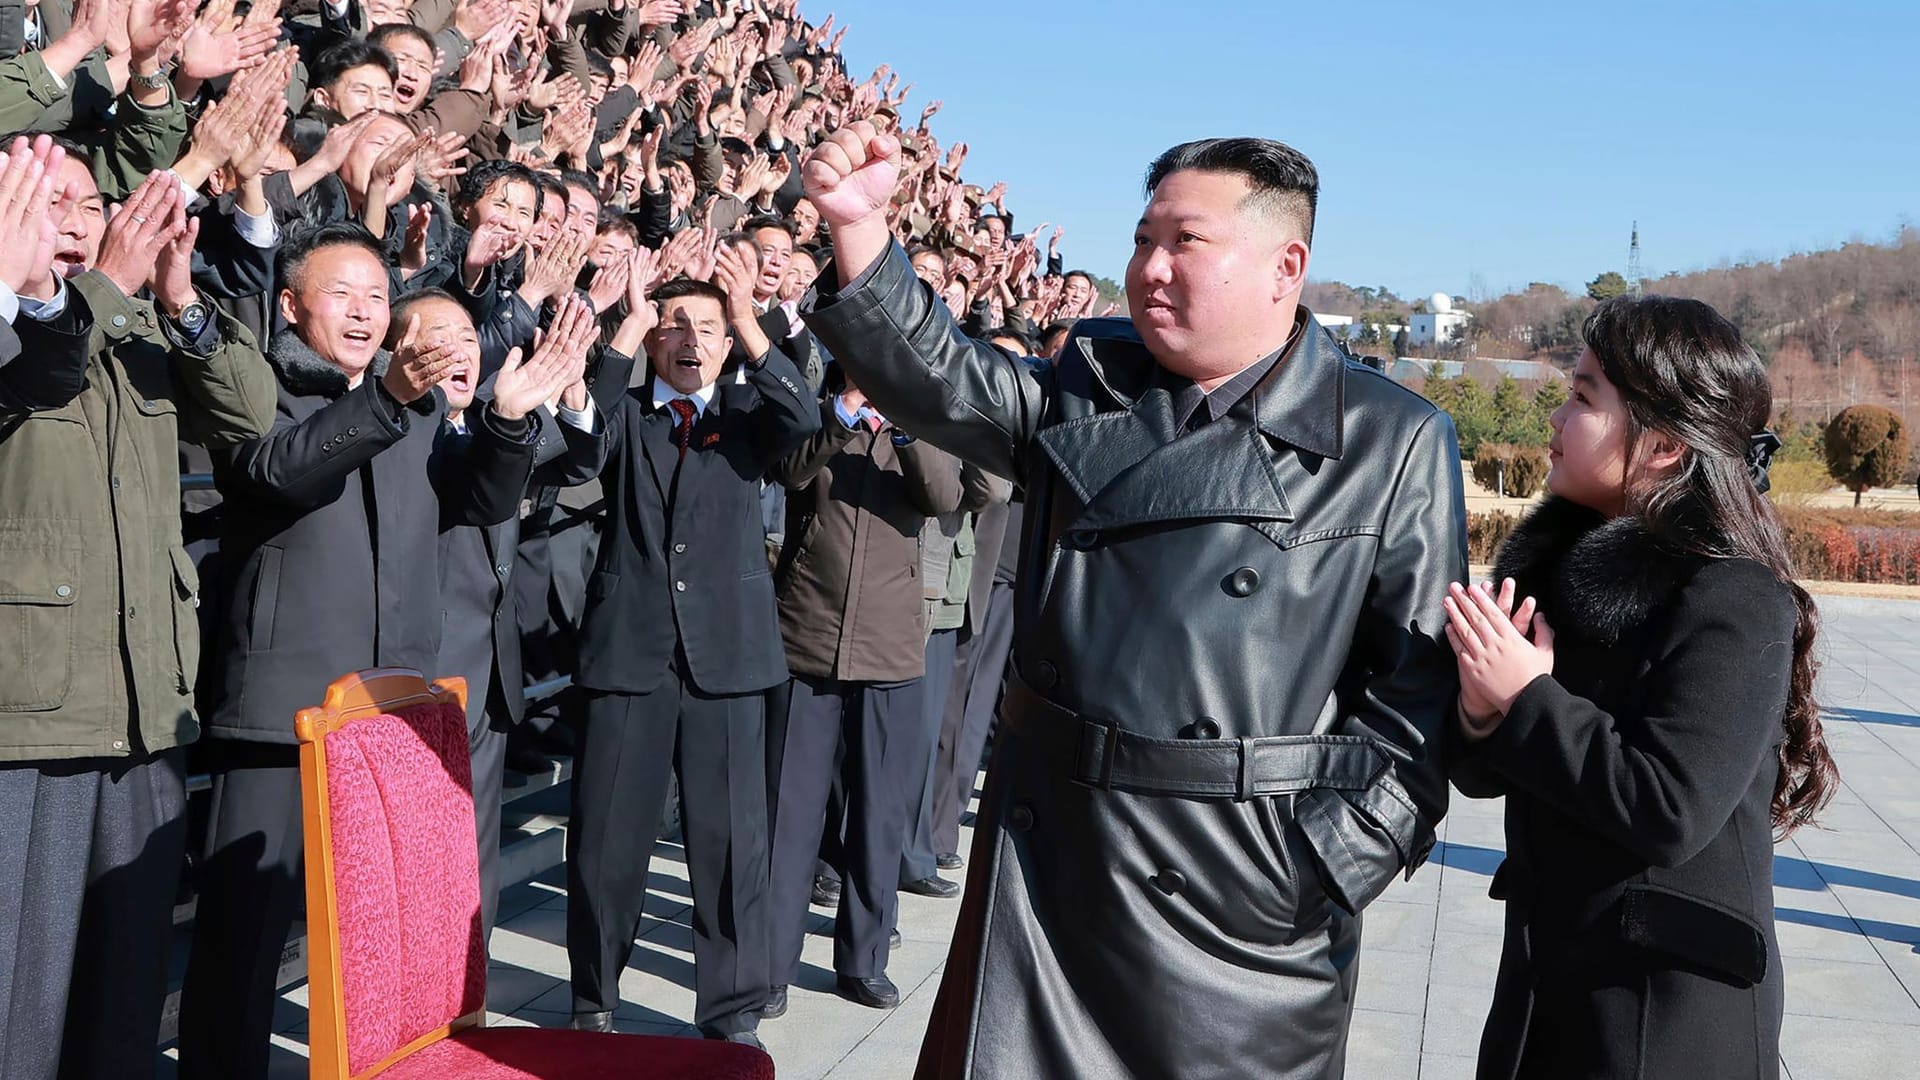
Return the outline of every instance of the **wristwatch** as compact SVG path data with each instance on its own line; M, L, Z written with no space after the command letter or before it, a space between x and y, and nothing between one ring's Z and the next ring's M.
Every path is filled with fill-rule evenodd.
M170 79L171 69L170 65L163 65L152 74L143 74L130 72L129 76L132 83L146 90L157 91L167 86Z
M197 340L209 321L210 313L208 307L198 299L184 306L175 320L189 340Z

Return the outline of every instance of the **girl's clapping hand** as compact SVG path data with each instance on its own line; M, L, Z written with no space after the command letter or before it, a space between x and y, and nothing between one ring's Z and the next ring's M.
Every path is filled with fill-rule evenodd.
M1472 740L1493 734L1521 691L1541 675L1550 675L1553 668L1553 633L1543 614L1538 613L1532 597L1515 605L1516 583L1508 578L1496 595L1490 583L1480 583L1468 588L1455 582L1444 602L1450 619L1445 630L1456 655L1460 680L1459 709L1463 731Z

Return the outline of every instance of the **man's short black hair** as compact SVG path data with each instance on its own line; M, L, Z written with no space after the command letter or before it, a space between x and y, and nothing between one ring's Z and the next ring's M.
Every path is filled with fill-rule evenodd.
M463 311L467 310L464 304L448 290L437 286L419 289L405 294L393 300L390 306L390 319L387 339L382 346L390 350L394 349L406 331L406 324L413 307L422 302L431 301L443 301L454 305Z
M597 208L600 202L599 181L590 173L575 169L563 170L560 177L563 187L577 188L593 198Z
M524 183L535 190L537 215L540 187L536 174L524 165L504 159L489 159L473 166L460 180L454 203L455 209L463 212L485 197L497 184L505 182Z
M1161 182L1175 172L1191 170L1234 174L1245 178L1253 190L1241 203L1242 208L1289 216L1298 222L1304 239L1311 245L1318 191L1317 171L1309 159L1298 151L1276 140L1246 137L1195 140L1175 146L1158 157L1148 169L1145 186L1150 198Z
M670 300L691 297L701 297L712 300L719 304L724 314L728 305L728 298L726 292L718 286L706 281L684 277L680 277L668 282L652 292L651 297L655 302L662 304Z
M547 172L532 170L540 195L537 201L536 213L543 209L546 195L558 195L564 204L567 200L566 184L559 178Z
M1098 289L1093 277L1090 273L1084 270L1075 269L1066 272L1062 277L1063 282L1075 277L1079 277L1085 280L1090 289Z
M364 66L377 66L387 73L390 80L397 80L398 74L397 64L391 54L382 47L365 40L347 39L330 46L322 51L311 66L310 86L317 88L329 87L347 71Z
M311 227L291 229L278 250L276 278L282 286L298 293L303 285L303 277L308 262L319 251L334 247L355 247L366 251L385 267L385 256L379 242L364 226L352 221L339 221Z
M367 41L384 49L389 41L398 37L410 37L427 48L429 52L438 55L438 47L432 35L420 27L410 23L387 23L372 28L367 36ZM397 61L395 70L397 79ZM589 51L588 56L594 55Z
M603 208L597 223L596 236L608 233L618 233L631 239L638 247L641 243L641 232L639 226L626 214L614 208Z
M739 230L750 235L766 229L771 229L785 232L791 241L794 237L792 225L781 216L770 214L759 214L746 218L739 226Z

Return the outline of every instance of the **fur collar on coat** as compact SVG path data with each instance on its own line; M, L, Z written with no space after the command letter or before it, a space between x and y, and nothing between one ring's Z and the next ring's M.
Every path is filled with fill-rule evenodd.
M1493 580L1516 579L1519 597L1533 596L1558 638L1610 647L1631 639L1702 563L1703 557L1677 552L1650 533L1636 516L1608 519L1597 512L1552 495L1517 527L1501 547Z

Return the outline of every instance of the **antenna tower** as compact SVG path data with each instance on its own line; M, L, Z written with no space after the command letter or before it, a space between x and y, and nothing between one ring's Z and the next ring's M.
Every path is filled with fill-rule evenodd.
M1634 221L1632 229L1627 274L1629 289L1633 296L1642 296L1642 267L1640 241L1638 235L1637 221Z

